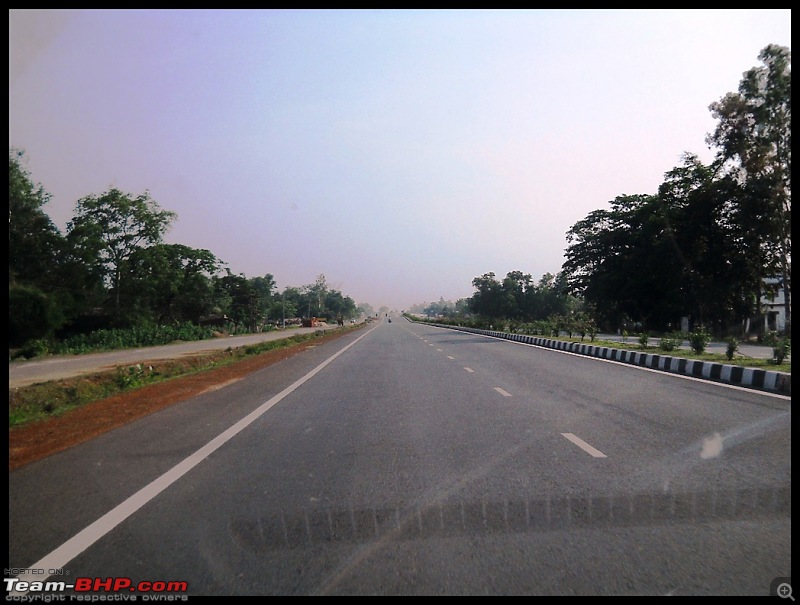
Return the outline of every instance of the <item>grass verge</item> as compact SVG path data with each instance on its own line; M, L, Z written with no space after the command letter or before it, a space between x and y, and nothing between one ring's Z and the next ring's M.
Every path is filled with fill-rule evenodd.
M9 389L9 429L16 428L30 423L60 416L75 408L149 385L212 370L279 349L288 349L319 338L357 329L362 326L355 326L322 333L300 334L285 338L205 354L130 366L119 367L112 371L41 383Z
M586 339L562 337L555 339L571 342L579 342L583 344L642 352L646 353L687 359L704 361L764 370L781 372L791 374L791 361L785 361L781 364L776 364L774 360L748 357L736 352L730 361L725 354L705 352L699 354L689 349L676 348L670 351L665 351L656 346L643 347L639 344L632 342L628 343L600 340L590 341Z

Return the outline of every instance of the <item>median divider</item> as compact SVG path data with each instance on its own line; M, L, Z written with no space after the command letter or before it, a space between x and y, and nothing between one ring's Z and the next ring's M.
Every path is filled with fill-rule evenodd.
M787 395L791 395L791 374L787 373L698 360L694 360L663 355L596 345L528 335L426 322L414 322L427 325L502 339L583 355L620 362L666 372L673 373Z

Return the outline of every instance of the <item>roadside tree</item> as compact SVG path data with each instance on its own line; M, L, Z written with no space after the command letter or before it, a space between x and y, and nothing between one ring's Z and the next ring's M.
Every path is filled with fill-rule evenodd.
M764 277L780 276L784 295L787 329L790 333L791 314L791 53L788 48L776 45L767 45L758 56L763 65L745 71L737 93L729 93L709 107L718 124L714 132L707 137L709 144L718 147L718 158L744 188L734 215L744 233L750 234L745 241L748 253L758 271L754 278L759 300Z
M86 263L98 268L113 294L113 313L116 320L121 321L121 296L124 277L123 265L137 250L158 244L177 216L174 212L162 210L147 192L137 197L133 197L114 188L99 196L90 195L79 200L76 205L74 218L68 225L67 238Z

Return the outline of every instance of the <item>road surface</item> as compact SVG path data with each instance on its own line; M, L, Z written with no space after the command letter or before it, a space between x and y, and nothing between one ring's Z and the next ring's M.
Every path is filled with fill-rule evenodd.
M791 576L791 410L789 398L403 321L375 324L63 452L9 474L9 561L23 579L117 578L125 582L184 582L190 595L768 595L774 579Z

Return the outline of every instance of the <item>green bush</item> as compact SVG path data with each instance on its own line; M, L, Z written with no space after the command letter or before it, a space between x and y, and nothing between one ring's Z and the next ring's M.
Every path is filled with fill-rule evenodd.
M590 317L587 313L581 312L576 317L576 328L581 339L582 342L587 334L593 342L598 330L598 329L592 317Z
M702 354L710 342L710 335L704 330L701 328L696 330L688 335L688 340L693 351L698 354Z
M776 365L782 364L784 360L790 353L790 339L786 336L773 331L767 334L765 342L773 348L773 360Z
M732 360L739 347L739 340L734 336L729 336L726 340L727 345L726 350L726 356L728 360Z
M51 343L45 339L36 339L27 342L21 350L21 354L24 358L29 359L39 356L50 354L52 348Z
M119 389L124 390L136 387L143 385L145 373L141 363L124 369L118 367L115 380Z
M679 349L683 341L683 333L679 332L673 332L666 335L661 338L659 344L659 348L664 351L671 351Z
M649 335L645 332L643 332L639 335L638 340L641 348L645 349L648 347L649 339Z
M162 345L177 341L194 341L207 339L213 337L213 329L188 322L173 326L143 325L127 329L107 329L97 330L88 334L81 334L65 339L57 348L59 353L84 353L97 350L110 350Z

